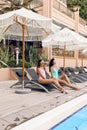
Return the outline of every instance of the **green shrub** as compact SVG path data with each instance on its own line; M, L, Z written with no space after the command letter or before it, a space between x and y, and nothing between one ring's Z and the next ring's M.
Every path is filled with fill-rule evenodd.
M22 60L19 60L19 64L17 65L16 66L16 61L14 60L9 61L7 62L8 66L13 67L22 67ZM26 68L31 67L31 64L30 63L25 61L24 64L25 69Z
M7 62L8 66L13 67L17 66L16 65L16 61L15 60L11 60Z
M2 46L0 49L0 60L6 63L7 62L9 58L8 49L6 47Z

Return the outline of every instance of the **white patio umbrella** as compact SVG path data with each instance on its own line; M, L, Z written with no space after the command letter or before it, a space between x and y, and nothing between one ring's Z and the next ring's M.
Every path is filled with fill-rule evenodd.
M85 48L87 45L87 39L79 34L70 30L71 29L65 28L61 30L57 33L49 35L46 39L44 39L42 43L43 43L43 46L46 46L50 44L51 45L60 45L64 46L64 54L63 67L65 67L65 53L66 49L69 50L76 50Z
M53 41L52 46L53 44L57 45L55 44L60 45L65 45L65 43L68 49L68 45L75 45L73 44L78 45L76 44L80 45L81 43L81 45L85 43L86 45L87 41L87 38L86 38L75 32L67 28L63 28L65 29L60 30L56 33L50 35L46 38L42 40L44 41L42 41L44 46L46 46L50 43L49 42ZM51 46L51 43L50 44Z
M66 48L68 50L78 50L83 49L87 47L87 38L86 38L75 32L70 30L71 29L65 28L59 32L55 38L56 42L58 38L58 43L61 44L63 44L65 49L64 48L64 53ZM64 67L65 67L65 59L64 61L63 65L64 63ZM65 58L65 57L64 55L64 60Z
M40 28L42 30L46 33L48 34L50 32L51 24L51 19L45 17L33 12L30 10L24 9L26 8L23 8L13 11L0 15L0 27L2 30L1 32L0 30L1 34L1 35L5 35L6 33L6 32L8 32L9 28L11 31L11 27L14 25L18 25L16 28L16 26L13 27L17 29L14 29L14 31L12 31L11 36L16 34L16 35L15 39L19 37L16 36L18 36L21 36L22 44L22 87L24 91L24 58L25 60L24 55L24 50L25 34L25 30L26 30L28 37L29 35L29 29L27 29L27 27L34 28L32 29L36 30L36 28ZM17 27L19 27L20 26L21 33L20 34L20 35L19 34ZM35 31L32 31L32 35L34 36L35 35ZM38 37L38 32L37 35ZM6 34L10 34L8 33Z

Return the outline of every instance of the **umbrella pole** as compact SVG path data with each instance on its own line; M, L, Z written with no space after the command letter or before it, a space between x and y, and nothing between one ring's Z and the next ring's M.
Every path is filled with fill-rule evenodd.
M83 67L83 56L82 54L81 63L82 69Z
M23 24L21 24L22 30L22 89L14 91L18 94L27 94L31 92L31 89L25 89L24 86L24 67L25 55L24 57L25 52L24 54L25 48L24 50L25 46L24 48L25 45L24 42L25 44L24 39L24 33L25 25Z
M63 59L63 68L65 68L65 63L66 51L66 45L65 43L64 48Z
M22 24L22 87L24 90L24 60L25 62L24 53L24 31L25 25Z

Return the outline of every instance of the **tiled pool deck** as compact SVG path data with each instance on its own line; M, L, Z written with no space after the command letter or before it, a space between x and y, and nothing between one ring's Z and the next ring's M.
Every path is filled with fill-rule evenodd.
M55 89L50 92L49 94L45 92L34 90L30 91L32 92L28 94L17 94L16 95L15 90L20 89L19 87L10 88L10 86L16 82L18 81L0 81L0 130L9 130L13 127L26 121L38 115L48 111L62 104L79 96L85 94L83 93L87 93L87 82L81 83L76 85L79 86L80 90L78 91L73 90L66 87L68 94L64 94L59 92L59 91Z

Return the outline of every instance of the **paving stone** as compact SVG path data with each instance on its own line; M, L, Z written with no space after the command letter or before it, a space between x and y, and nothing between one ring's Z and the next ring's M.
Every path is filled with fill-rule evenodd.
M10 124L14 123L19 124L23 121L24 121L24 120L21 115L19 115L15 113L16 114L11 114L2 118L4 120L10 122Z
M87 93L87 82L85 83L77 84L78 87L79 85L80 90L78 91L73 90L67 87L64 88L68 91L68 94L61 93L60 91L56 90L56 89L52 91L48 94L48 93L36 91L32 91L32 93L28 95L18 95L13 92L17 89L11 89L8 87L12 85L12 82L8 82L2 83L1 81L0 86L0 105L1 103L0 110L0 130L6 130L6 128L14 127L19 124L24 122L32 118L48 111L58 106L75 98L86 93ZM10 112L9 112L9 108L12 111ZM8 113L6 113L7 111ZM4 108L6 109L3 109Z
M0 130L5 130L5 128L11 123L9 122L8 122L2 119L0 119Z

